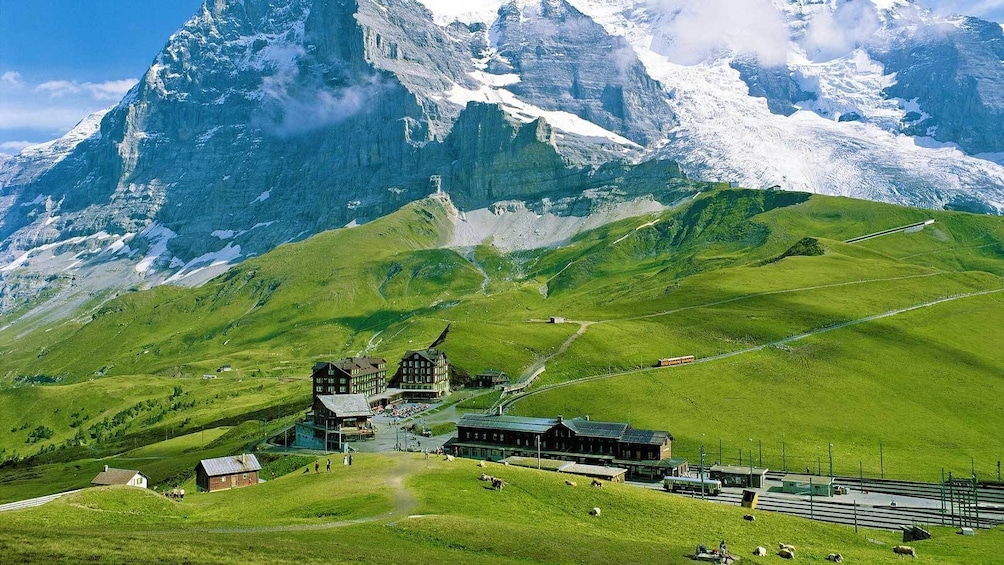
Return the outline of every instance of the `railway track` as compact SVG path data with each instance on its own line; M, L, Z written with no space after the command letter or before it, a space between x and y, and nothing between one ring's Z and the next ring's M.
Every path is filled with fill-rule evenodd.
M834 498L797 496L760 491L756 511L777 512L830 523L896 531L905 526L916 524L925 525L965 525L982 529L989 529L1004 523L1004 504L997 503L1004 495L1004 488L994 485L980 485L978 493L979 506L978 519L972 508L964 508L957 504L947 506L943 516L940 506L904 503L896 506L854 501L854 491L886 494L898 496L941 501L941 488L939 484L877 479L862 479L855 477L835 477L836 482L852 489L851 494ZM709 496L705 500L718 503L739 506L743 497L740 492L726 491L715 497ZM779 481L785 473L768 471L768 479ZM637 486L661 490L661 484L632 483ZM700 494L673 494L698 499Z
M936 500L941 500L942 489L941 484L887 479L864 478L848 476L834 476L834 482L856 490L878 493ZM977 491L977 498L980 508L1000 507L1004 511L1004 486L984 484L978 484ZM786 473L778 471L768 471L767 480L780 481Z
M778 512L825 522L847 525L856 524L860 527L899 531L901 526L917 524L928 525L942 525L943 518L939 508L931 508L904 506L884 506L857 504L815 499L772 496L768 493L760 495L756 510ZM944 524L961 524L965 519L966 525L986 529L992 528L1004 522L1003 514L982 516L978 519L945 514ZM742 499L741 493L724 492L716 497L709 497L708 500L725 504L739 505Z

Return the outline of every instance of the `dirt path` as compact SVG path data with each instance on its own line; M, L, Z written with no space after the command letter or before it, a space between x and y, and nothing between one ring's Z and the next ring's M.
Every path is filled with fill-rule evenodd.
M813 336L864 323L895 316L905 313L953 301L1004 292L1004 288L962 294L926 302L817 329L764 344L698 359L695 363L702 363L711 362L735 356L751 353L801 340ZM555 389L593 381L635 374L659 369L649 367L616 373L597 375L545 386L540 388L508 399L502 402L503 410L529 397ZM665 367L670 370L675 367Z

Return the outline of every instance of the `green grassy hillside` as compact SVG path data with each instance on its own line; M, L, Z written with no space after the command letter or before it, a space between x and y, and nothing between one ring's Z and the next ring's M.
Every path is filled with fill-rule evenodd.
M899 542L899 534L829 525L761 511L753 524L741 519L746 510L623 485L608 485L602 489L567 487L559 473L495 466L484 470L509 482L504 491L492 491L476 478L481 471L472 461L424 460L419 454L359 456L352 467L335 466L331 473L292 473L256 487L210 494L188 494L182 503L149 492L126 487L90 489L35 509L7 513L0 534L0 555L12 562L56 561L124 563L141 561L199 563L437 563L691 563L685 556L700 542L713 546L726 538L732 551L750 563L773 563L778 557L752 558L751 551L758 545L774 548L779 541L796 545L799 561L822 562L828 553L839 551L849 563L901 563L890 548ZM970 537L957 536L950 528L933 528L935 539L913 543L924 563L996 563L1004 532L999 529ZM587 514L592 506L602 509L600 518Z
M457 365L471 372L494 367L516 376L539 360L547 363L538 388L650 367L661 357L696 354L702 362L690 367L618 377L549 390L514 405L513 412L543 415L585 413L673 431L681 454L692 458L702 440L714 453L721 438L726 461L763 440L766 460L776 467L783 433L790 468L811 467L833 442L838 471L878 470L878 443L884 444L887 476L934 478L942 466L988 475L1004 453L1004 415L994 401L1002 396L1004 221L1000 218L914 209L847 199L770 191L717 190L704 193L676 209L616 223L584 234L557 248L503 255L486 246L470 250L440 249L451 229L450 210L437 200L422 201L368 225L326 233L245 262L199 289L160 288L127 294L104 305L91 319L79 318L25 335L16 324L1 332L0 422L6 430L0 448L25 456L75 439L79 414L89 415L88 425L132 409L112 431L102 456L154 441L175 423L183 432L236 423L219 421L223 409L235 419L280 404L307 406L305 378L315 360L368 352L394 360L406 349L427 346L450 323L452 332L443 347ZM931 218L936 222L917 233L898 233L849 246L846 239ZM216 381L199 380L225 362L237 370ZM178 384L187 396L176 410L163 410ZM566 316L570 324L544 324L550 315ZM161 410L166 415L152 426L143 420ZM84 437L76 448L95 449L96 442Z

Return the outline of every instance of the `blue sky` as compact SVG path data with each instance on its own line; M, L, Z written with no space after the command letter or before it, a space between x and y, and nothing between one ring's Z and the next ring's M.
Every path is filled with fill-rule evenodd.
M89 113L114 105L145 71L172 33L198 10L202 0L0 0L0 153L15 153L28 142L41 142L60 136Z
M172 33L197 11L203 0L0 0L0 153L15 153L27 144L46 141L61 135L90 113L114 105L145 71ZM938 12L964 13L999 22L1004 21L1004 0L920 0Z

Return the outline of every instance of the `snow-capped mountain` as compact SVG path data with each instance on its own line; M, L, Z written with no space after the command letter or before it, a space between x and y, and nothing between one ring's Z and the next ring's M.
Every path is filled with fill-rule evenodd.
M227 265L319 231L377 217L441 187L459 208L456 244L472 244L482 234L503 242L502 225L528 233L527 223L546 222L551 237L513 239L515 247L553 243L583 227L668 204L679 196L680 169L692 178L990 212L1004 212L1004 33L999 25L963 17L939 18L907 0L749 0L740 11L729 0L283 0L217 0L206 5L171 38L142 79L116 107L88 118L66 136L0 162L0 312L47 286L77 290L80 302L94 290L164 282L199 282ZM523 219L488 226L505 212ZM482 218L476 228L463 218Z

